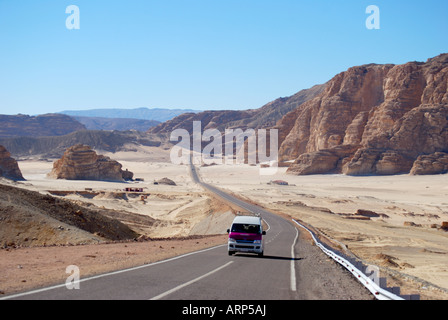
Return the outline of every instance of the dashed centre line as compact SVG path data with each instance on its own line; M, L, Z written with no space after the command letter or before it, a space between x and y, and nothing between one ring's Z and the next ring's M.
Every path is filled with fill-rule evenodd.
M163 293L152 298L149 300L159 300L181 289L201 280L223 269L233 263L233 261L231 261L226 264L211 271L203 275L185 283Z

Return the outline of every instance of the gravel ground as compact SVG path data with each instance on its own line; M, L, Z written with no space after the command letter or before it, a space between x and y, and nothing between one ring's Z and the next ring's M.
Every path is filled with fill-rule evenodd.
M316 246L310 241L310 237L304 232L300 232L300 240L297 244L297 258L300 259L297 263L297 270L298 282L305 286L307 291L302 291L298 288L299 298L303 300L374 300L373 295L365 288L345 269L326 255Z

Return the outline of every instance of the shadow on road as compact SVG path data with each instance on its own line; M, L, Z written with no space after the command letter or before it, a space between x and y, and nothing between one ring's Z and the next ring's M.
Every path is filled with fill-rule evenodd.
M236 257L241 257L254 258L263 259L282 260L292 261L290 260L298 261L304 259L302 258L293 258L289 257L275 256L265 255L261 257L260 257L257 255L244 254L240 253L236 253L235 256Z

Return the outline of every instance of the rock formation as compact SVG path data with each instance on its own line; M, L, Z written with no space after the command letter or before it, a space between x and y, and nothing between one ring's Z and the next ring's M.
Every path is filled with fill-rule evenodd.
M172 180L168 178L167 179L166 177L161 179L155 182L158 184L169 185L176 186L176 183Z
M54 162L53 169L49 176L49 177L57 179L76 180L89 180L112 181L123 181L133 176L131 172L122 170L122 165L118 162L102 155L99 155L89 146L79 144L67 149L62 158Z
M433 174L448 173L448 153L438 152L430 155L420 155L417 159L413 164L410 174L413 175L424 175Z
M377 65L373 64L354 67L336 76L328 82L323 92L315 98L304 103L286 115L278 122L277 127L280 131L280 161L295 160L287 172L294 174L312 174L334 172L355 175L409 173L414 166L413 174L435 173L445 170L441 163L445 163L439 152L448 152L448 54L443 54L424 63L412 62L402 65ZM435 163L430 168L428 162ZM433 154L432 158L425 157Z
M24 180L24 179L20 170L17 162L15 159L11 158L11 154L6 150L6 148L0 145L0 176L4 177L8 179L16 181L20 180Z

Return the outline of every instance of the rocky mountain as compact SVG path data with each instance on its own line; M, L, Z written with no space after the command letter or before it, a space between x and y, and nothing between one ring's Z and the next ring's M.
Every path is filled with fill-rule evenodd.
M17 181L20 180L24 180L24 179L20 170L17 162L15 159L11 158L11 154L8 152L6 148L0 145L0 176L8 179Z
M212 129L218 129L221 133L227 129L238 128L244 130L248 128L255 129L269 128L273 126L285 115L296 108L309 99L313 98L324 90L325 85L317 85L312 88L301 91L290 97L284 98L280 98L258 109L244 110L234 110L206 111L195 113L185 113L148 130L149 133L156 134L163 134L168 136L174 129L184 129L191 133L194 121L201 121L203 130Z
M131 180L133 176L132 172L122 170L122 165L118 162L102 155L99 155L89 146L79 144L69 148L64 154L62 158L54 162L53 169L51 173L48 176L55 179L78 180L118 181Z
M282 160L295 160L287 172L294 174L344 173L350 175L367 175L374 174L383 175L408 173L415 167L434 168L429 170L413 170L414 174L427 172L436 173L447 171L444 166L439 164L446 160L444 153L448 151L448 54L443 54L424 62L411 62L401 65L378 65L372 64L354 67L335 76L318 96L304 103L283 117L276 126L280 131L281 144L279 153Z
M19 136L29 136L33 137L46 136L59 136L64 135L81 130L86 130L86 127L71 117L60 114L47 114L36 116L23 115L19 114L20 115L0 115L0 138L14 137Z

